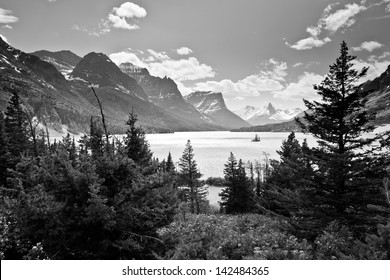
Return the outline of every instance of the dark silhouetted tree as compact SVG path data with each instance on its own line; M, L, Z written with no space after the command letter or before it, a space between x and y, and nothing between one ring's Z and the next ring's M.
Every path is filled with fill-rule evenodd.
M360 232L373 228L378 222L378 208L369 205L380 205L384 202L379 190L383 174L380 169L376 169L376 160L372 154L369 145L376 139L363 137L363 133L372 131L374 127L368 123L375 117L369 113L365 107L368 93L359 89L359 80L366 75L368 68L364 68L359 71L355 69L353 60L357 57L350 55L346 42L341 42L340 55L330 67L329 71L322 83L313 87L321 97L321 102L304 100L305 105L309 109L305 112L304 121L296 120L301 128L318 139L319 147L312 150L312 160L316 170L315 177L311 188L306 190L306 199L312 202L310 211L314 214L319 227L333 220L338 220L341 224L345 224L356 229L360 228Z
M220 194L221 200L220 205L222 211L228 214L234 214L250 212L254 210L254 193L250 182L246 175L245 168L241 160L237 161L233 153L231 153L225 166L224 173L225 175L226 187Z
M12 160L13 164L16 164L18 158L20 158L21 154L27 151L30 147L27 130L28 132L27 126L28 128L27 114L23 111L18 94L15 91L12 96L6 109L5 116L5 131L7 135L8 141L7 140L8 150L13 158Z
M145 134L144 130L140 127L135 125L138 120L137 115L131 113L126 123L128 126L125 139L124 138L128 157L141 166L147 166L151 163L152 157L152 153L150 150L149 145L145 138Z
M205 201L207 192L202 184L199 180L202 175L198 170L197 164L194 158L194 154L192 146L190 140L188 140L184 150L182 156L179 160L179 169L180 167L179 176L179 183L182 187L182 196L184 200L190 204L190 209L191 213L200 213L201 208L201 204Z

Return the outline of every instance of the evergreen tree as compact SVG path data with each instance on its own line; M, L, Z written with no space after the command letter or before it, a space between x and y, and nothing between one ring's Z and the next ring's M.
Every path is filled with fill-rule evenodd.
M271 163L272 167L272 171L265 183L265 189L262 198L263 206L269 210L285 216L293 216L299 211L300 203L300 193L310 181L311 169L311 165L307 165L307 155L303 152L308 149L306 140L303 148L295 137L295 133L291 132L287 139L283 141L280 151L277 151L280 157L280 161L274 161Z
M10 155L8 151L7 144L7 139L5 131L5 127L4 118L3 112L0 111L0 175L1 173L0 180L0 188L2 187L6 187L7 185L7 181L8 173L7 169L10 167L9 162Z
M358 80L366 75L368 68L363 68L360 72L354 69L353 61L356 57L349 54L347 44L342 42L339 56L334 64L330 66L329 72L321 84L313 86L322 99L322 102L303 100L309 110L305 111L304 122L297 120L302 129L317 138L319 147L312 150L312 160L316 170L315 177L311 188L305 191L306 195L305 200L311 201L311 209L305 209L313 214L319 226L328 223L333 220L338 220L341 224L356 227L372 225L360 231L368 229L378 222L376 208L368 205L383 205L383 199L380 195L379 186L383 174L374 171L375 159L371 157L368 145L376 140L362 137L363 133L373 131L373 126L368 123L374 116L365 109L367 92L361 91L358 86Z
M29 140L27 134L28 129L27 114L23 111L18 94L15 91L12 96L6 109L5 116L5 130L8 139L7 143L7 147L12 157L13 164L16 164L22 153L27 151L30 145Z
M125 142L128 157L130 158L139 165L144 167L148 166L151 162L152 158L152 153L150 150L148 142L145 138L145 134L144 130L140 127L135 125L138 120L137 115L131 113L126 123L129 127L126 133Z
M224 173L225 175L226 187L220 194L221 200L220 204L221 210L227 214L233 214L244 213L249 212L253 210L254 202L254 194L249 180L246 175L245 168L243 164L242 160L237 161L233 153L231 153L225 166Z
M173 172L175 171L175 167L172 159L171 153L169 151L168 157L166 163L165 171L168 172Z
M179 160L180 173L179 174L179 184L184 185L183 193L185 201L189 201L190 205L190 209L191 213L200 213L201 204L204 203L207 192L204 187L199 180L202 175L198 170L197 164L194 158L194 154L192 146L189 139L183 152L182 156Z

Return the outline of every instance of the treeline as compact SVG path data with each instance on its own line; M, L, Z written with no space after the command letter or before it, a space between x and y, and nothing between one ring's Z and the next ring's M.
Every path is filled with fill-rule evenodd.
M68 135L60 141L52 143L47 132L40 128L39 122L25 113L17 93L13 93L5 113L0 113L0 259L7 259L390 259L390 212L388 137L366 139L361 135L374 129L368 124L372 117L364 109L368 93L360 91L355 84L368 70L356 71L352 62L355 57L348 54L348 48L343 41L340 56L323 82L314 87L323 100L319 102L304 101L309 109L304 122L298 122L302 129L318 138L318 147L310 148L306 141L299 143L292 132L279 151L280 161L266 159L265 164L245 164L231 153L225 165L223 179L212 178L202 182L191 143L189 140L176 167L170 154L163 161L153 158L143 129L137 125L137 116L131 113L126 123L128 128L124 139L117 139L109 135L106 127L100 118L91 118L90 132L77 143ZM207 200L207 184L216 182L225 187L221 193L220 209L212 209Z

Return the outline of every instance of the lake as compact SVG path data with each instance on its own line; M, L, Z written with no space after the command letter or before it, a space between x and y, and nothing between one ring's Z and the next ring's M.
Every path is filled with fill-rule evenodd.
M251 132L208 131L206 132L177 132L170 134L147 134L146 137L149 143L154 156L161 160L167 157L170 151L174 162L177 164L184 150L187 140L190 140L194 151L195 159L202 174L204 179L211 177L224 177L223 173L224 165L232 151L237 159L241 159L245 162L250 161L263 161L266 155L272 159L278 159L278 154L275 152L280 149L283 140L287 139L289 133L278 133L270 132L256 133L260 138L261 142L250 142L255 137L255 133ZM296 137L301 143L306 137L310 146L317 144L312 136L300 133L296 133Z
M185 148L188 139L190 140L194 153L194 158L198 165L199 170L203 175L202 179L206 179L209 177L224 177L223 170L231 151L237 159L241 159L245 162L250 161L258 161L263 162L266 156L271 159L280 159L276 151L280 149L283 140L287 140L289 133L261 132L263 133L245 132L213 131L207 131L205 132L177 132L170 134L147 134L146 137L149 143L154 156L161 160L167 158L170 151L174 162L177 167L180 158ZM221 188L213 187L209 187L209 199L211 204L216 205L219 199L218 194ZM308 142L309 146L315 146L316 142L312 136L301 133L296 133L296 137L300 143L306 138ZM260 142L251 142L257 133L261 140Z

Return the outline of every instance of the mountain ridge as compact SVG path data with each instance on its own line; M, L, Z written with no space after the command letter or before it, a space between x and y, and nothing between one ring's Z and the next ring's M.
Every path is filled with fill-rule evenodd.
M201 112L211 117L229 129L241 127L245 127L250 126L250 124L229 110L226 106L222 93L218 92L206 91L197 91L185 96L185 100L191 104Z

